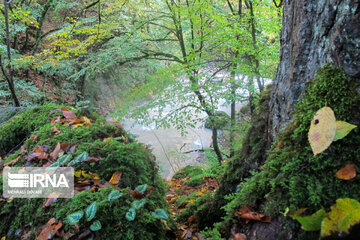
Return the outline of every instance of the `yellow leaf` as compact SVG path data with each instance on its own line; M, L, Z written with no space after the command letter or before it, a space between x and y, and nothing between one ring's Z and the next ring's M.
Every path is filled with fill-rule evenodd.
M197 191L196 196L201 196L205 194L202 192L198 192Z
M123 172L118 171L114 172L109 182L109 183L113 185L117 185L119 182L122 175L122 173Z
M195 202L197 200L193 199L191 199L187 202L191 204Z
M333 141L336 133L336 121L334 113L331 108L327 107L323 107L318 111L312 119L310 129L308 135L308 139L312 148L314 155L321 153L329 147Z
M81 177L81 175L82 171L80 170L74 172L75 177Z
M337 199L336 204L331 207L331 211L328 216L322 221L321 228L321 237L331 236L334 233L348 233L350 228L360 222L360 203L354 199L346 198L344 199Z
M0 239L2 240L6 240L6 236L4 236Z
M84 116L80 118L84 123L86 126L90 126L91 124L91 123L90 119Z

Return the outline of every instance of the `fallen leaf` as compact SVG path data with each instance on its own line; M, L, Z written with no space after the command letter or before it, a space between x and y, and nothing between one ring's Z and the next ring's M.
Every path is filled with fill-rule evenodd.
M57 221L55 218L51 218L48 222L44 227L40 234L37 238L37 240L48 240L49 238L49 236L54 236L57 231L62 227L62 223Z
M119 171L115 171L117 172L114 172L109 182L109 183L113 185L117 185L119 182L121 178L122 174L123 173Z
M67 120L75 120L76 118L76 116L74 112L70 111L69 110L65 108L61 108L63 115L66 119Z
M194 195L199 196L205 195L204 194L204 192L198 191L200 192L198 192Z
M4 164L4 166L8 166L13 164L17 162L21 157L22 156L19 156L14 159Z
M61 149L65 152L68 152L70 148L70 144L68 143L63 143L60 145Z
M31 140L36 141L38 138L38 136L36 135L31 135L30 138Z
M44 150L45 150L45 147L37 146L35 150L34 149L33 153L29 154L26 158L27 161L31 161L35 159L41 160L43 159L47 159L48 155Z
M51 193L48 197L48 199L43 202L43 207L47 207L51 205L52 203L56 202L56 201L60 195L60 193Z
M50 153L50 157L54 160L57 158L61 150L61 146L59 142L58 142L54 150L52 150L54 151Z
M300 216L308 209L306 208L302 208L294 211L289 211L289 213L287 215L290 217Z
M356 174L355 164L349 164L347 165L338 171L337 170L336 177L343 180L350 180L356 177L357 172Z
M247 240L247 239L246 235L241 233L237 233L236 235L235 233L234 240Z
M79 145L77 144L76 144L72 146L69 151L70 153L74 153L76 149L76 147Z
M262 214L254 212L252 210L249 205L244 205L239 211L234 213L236 215L244 219L249 220L253 220L263 222L267 222L267 223L271 222L271 220L269 216Z
M334 113L331 108L327 107L323 107L318 111L312 119L310 129L308 135L308 139L312 148L314 155L321 153L329 147L333 141L336 133L336 121Z
M309 216L303 216L305 217L297 216L292 217L292 218L298 220L301 225L303 230L304 229L306 231L317 231L321 229L321 225L324 218L328 215L325 211L324 209L320 209L320 210Z
M326 237L331 235L334 233L348 233L351 227L352 227L360 222L360 203L353 199L346 198L344 199L337 199L335 205L331 206L331 210L328 216L322 221L321 228L321 237Z
M54 134L57 135L61 133L60 129L59 131L58 128L55 126L54 126L51 128Z
M334 141L340 140L341 139L348 135L350 131L357 127L356 126L343 121L336 121L336 134L333 140Z

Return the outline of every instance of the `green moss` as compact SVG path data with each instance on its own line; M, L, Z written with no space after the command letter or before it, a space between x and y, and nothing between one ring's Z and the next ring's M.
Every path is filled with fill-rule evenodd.
M193 187L206 183L205 182L204 178L203 180L203 175L200 175L192 177L190 179L184 182L184 185L187 185Z
M0 225L0 236L7 235L7 239L18 239L20 231L28 224L31 229L35 230L46 223L50 218L55 217L65 224L65 230L74 231L65 221L66 216L78 210L84 209L95 200L99 206L96 219L101 221L103 228L96 234L96 239L166 239L167 231L163 223L152 216L151 212L158 208L162 208L168 211L168 207L165 197L166 185L159 175L154 158L144 145L128 140L127 134L122 128L106 124L104 118L96 114L91 114L92 125L88 127L84 126L75 128L59 124L55 125L61 133L55 136L51 128L50 119L48 119L36 130L30 133L37 136L36 140L28 138L25 143L26 149L30 154L37 145L47 145L50 150L54 149L57 143L68 143L72 146L77 145L76 150L72 155L76 157L85 151L91 156L97 157L101 160L94 162L84 162L74 165L75 170L79 169L97 173L103 181L108 181L115 171L122 171L120 185L124 194L119 200L108 202L107 197L111 190L110 188L101 189L97 191L82 191L70 199L59 199L49 207L43 209L42 204L46 199L15 199L11 202L0 202L0 218L5 221ZM148 183L148 192L145 198L147 202L145 207L137 211L136 219L131 222L125 219L125 215L134 199L127 189L134 189L137 185ZM80 232L73 232L77 235L89 229L91 222L81 221L79 224ZM17 166L25 166L25 155L13 165ZM39 110L46 116L52 109L45 106L45 110ZM34 162L32 166L42 166L46 161ZM169 219L166 223L175 230L174 222ZM18 152L4 160L8 161L18 156Z
M224 198L227 194L235 192L239 190L237 186L243 180L251 176L251 171L257 171L260 166L264 163L266 157L267 143L267 123L269 112L269 103L271 90L271 86L268 86L263 92L259 98L256 108L251 119L251 127L249 128L245 137L242 141L242 147L229 162L225 169L224 173L221 178L219 189L216 193L216 201L218 204L219 208L227 202Z
M15 148L23 141L30 136L31 132L49 122L48 115L50 111L60 107L59 106L53 105L49 105L39 106L27 110L19 114L8 122L1 126L0 131L0 154L4 155L11 150Z
M189 165L187 166L175 173L176 174L172 177L175 179L182 179L186 177L193 177L202 174L204 172L203 167L199 166L195 166Z
M211 226L213 222L212 215L213 217L213 211L217 211L214 208L214 193L206 193L198 198L195 191L193 193L186 197L181 198L180 200L176 202L179 207L184 204L191 199L195 199L195 203L189 203L177 217L176 220L177 222L182 223L186 221L190 216L195 215L197 222L197 227L202 230L207 226Z
M288 207L293 210L305 207L309 209L310 213L322 208L327 208L335 203L336 199L348 197L360 200L359 180L344 181L334 177L337 171L349 163L354 163L359 169L360 165L360 151L358 147L360 143L359 127L352 131L346 138L335 142L324 152L314 157L307 139L310 122L317 110L325 106L331 107L334 111L337 119L359 125L358 111L360 103L360 97L357 91L356 82L348 78L341 69L327 66L320 70L297 106L294 113L294 120L278 137L273 146L272 150L268 152L268 157L260 172L255 173L240 184L239 192L234 195L231 202L226 205L227 216L225 222L236 222L233 218L233 212L240 208L243 204L250 204L257 208L260 204L263 208L258 211L264 211L273 217L277 217ZM297 228L300 226L287 218L283 221L288 221L290 226Z
M230 127L230 121L231 123L230 117L227 113L222 111L219 111L215 113L214 116L208 117L205 122L205 128L212 129L212 128L221 129L229 129Z
M166 239L166 231L165 227L161 221L154 218L151 214L157 208L167 208L164 198L160 198L156 193L150 193L145 197L146 203L141 209L136 210L136 216L134 221L127 220L125 216L135 198L129 193L128 189L124 189L121 191L124 195L119 199L111 201L107 201L108 194L112 191L113 187L107 187L96 192L92 192L89 190L81 192L73 198L58 202L51 206L55 212L55 217L65 223L65 230L70 231L75 231L66 221L66 217L72 213L82 210L86 210L84 209L96 200L98 208L94 220L88 222L84 216L79 223L80 229L80 233L86 231L90 226L93 221L98 220L102 223L102 228L99 232L94 234L96 239Z

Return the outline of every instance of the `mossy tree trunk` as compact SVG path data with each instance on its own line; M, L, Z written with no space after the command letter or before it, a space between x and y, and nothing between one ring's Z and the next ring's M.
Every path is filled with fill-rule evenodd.
M306 88L306 84L313 79L318 69L328 63L342 67L346 74L355 80L360 82L360 50L359 46L360 38L360 5L359 1L353 0L311 0L307 1L299 0L283 0L283 27L281 35L281 42L280 63L278 67L276 78L274 82L275 87L270 100L270 110L272 114L269 120L271 134L274 138L279 132L292 118L291 113L294 109L295 104L299 101Z

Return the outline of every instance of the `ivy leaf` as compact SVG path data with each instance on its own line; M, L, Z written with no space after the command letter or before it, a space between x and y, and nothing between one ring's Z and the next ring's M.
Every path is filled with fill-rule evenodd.
M95 216L97 209L97 205L96 201L94 202L90 205L87 208L85 212L86 212L87 220L87 221L91 221Z
M102 226L99 220L94 221L91 225L90 228L91 231L97 231L101 229L102 227Z
M355 127L356 129L356 125L353 125L348 123L344 121L336 121L336 134L333 140L334 141L340 140L341 139L348 135L350 131L352 131Z
M136 216L136 212L135 209L131 208L130 208L126 214L126 218L128 221L132 221L134 220Z
M140 193L144 193L145 192L147 188L147 184L145 184L137 186L135 190L139 192Z
M329 236L334 233L348 233L350 228L356 224L360 222L360 203L354 199L347 198L343 199L337 199L336 204L331 207L331 211L328 216L328 217L323 220L321 227L321 237Z
M153 213L152 211L152 216L158 219L167 220L168 218L168 216L164 209L156 209Z
M308 139L312 148L314 155L321 153L329 147L333 141L336 133L336 121L334 113L332 109L328 107L323 107L316 113L311 122L310 129L308 135Z
M108 201L115 200L119 199L122 195L123 197L123 193L122 193L118 190L113 190L108 196Z
M291 218L298 220L301 225L303 230L304 229L306 231L319 231L321 228L321 224L324 218L328 215L324 209L321 209L309 216L302 217L300 216L295 216Z
M78 163L83 162L88 160L88 153L86 152L84 152L81 154L77 157L76 157L74 161L76 162L74 163Z
M343 180L350 180L356 177L356 172L355 165L353 164L348 164L343 168L338 171L337 170L336 177Z
M60 164L58 165L62 165L67 163L72 159L72 155L70 154L65 154L58 158L57 162Z
M146 201L146 199L143 199L139 200L135 200L132 204L132 208L136 209L140 209L141 208L145 205Z
M67 220L70 225L74 225L78 223L79 221L83 216L83 211L80 211L73 213L67 216Z

